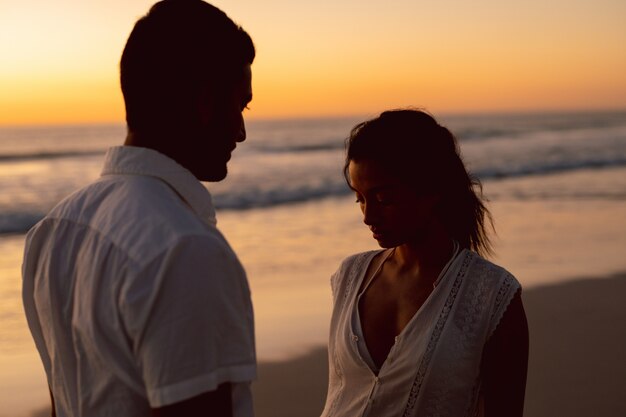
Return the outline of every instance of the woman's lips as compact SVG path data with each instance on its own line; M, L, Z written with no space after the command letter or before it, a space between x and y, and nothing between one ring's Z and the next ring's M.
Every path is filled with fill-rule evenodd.
M377 240L382 239L385 233L385 232L381 230L373 228L371 228L371 231L373 235L373 238Z

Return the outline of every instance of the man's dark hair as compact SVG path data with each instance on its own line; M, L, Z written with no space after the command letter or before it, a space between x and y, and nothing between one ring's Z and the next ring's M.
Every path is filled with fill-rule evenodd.
M124 48L120 64L121 85L126 107L126 117L128 128L136 132L148 132L178 125L195 116L195 105L203 93L209 92L209 96L216 100L228 93L231 87L243 77L245 67L254 61L255 49L250 36L219 9L201 0L163 0L152 6L147 15L137 21Z

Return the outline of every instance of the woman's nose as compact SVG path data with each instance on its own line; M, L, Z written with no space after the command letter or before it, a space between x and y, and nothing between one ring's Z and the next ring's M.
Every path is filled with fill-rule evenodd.
M374 205L370 204L363 204L362 208L363 214L363 220L366 225L371 226L377 222L379 215L377 208Z

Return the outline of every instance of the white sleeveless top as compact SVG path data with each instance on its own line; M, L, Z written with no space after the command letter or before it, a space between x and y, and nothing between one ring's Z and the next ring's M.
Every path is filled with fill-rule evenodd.
M380 251L365 252L346 258L331 280L334 302L329 344L329 384L326 402L322 417L384 417L388 416L451 417L473 416L476 412L480 385L480 363L484 345L497 326L508 305L520 287L518 281L507 271L468 250L462 250L453 260L426 301L396 339L395 343L378 372L372 370L372 361L363 352L362 337L354 321L354 313L358 305L358 293L370 262Z

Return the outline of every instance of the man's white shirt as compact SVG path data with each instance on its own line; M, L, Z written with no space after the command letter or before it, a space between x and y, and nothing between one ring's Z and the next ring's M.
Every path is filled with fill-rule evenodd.
M232 382L234 417L253 415L250 383L256 376L253 314L248 283L243 268L224 237L216 228L215 211L208 190L187 170L168 157L150 149L122 146L108 150L102 175L99 180L65 199L27 234L23 271L23 299L28 323L45 368L59 417L80 415L93 416L150 415L150 409L175 403L215 389L223 382Z

